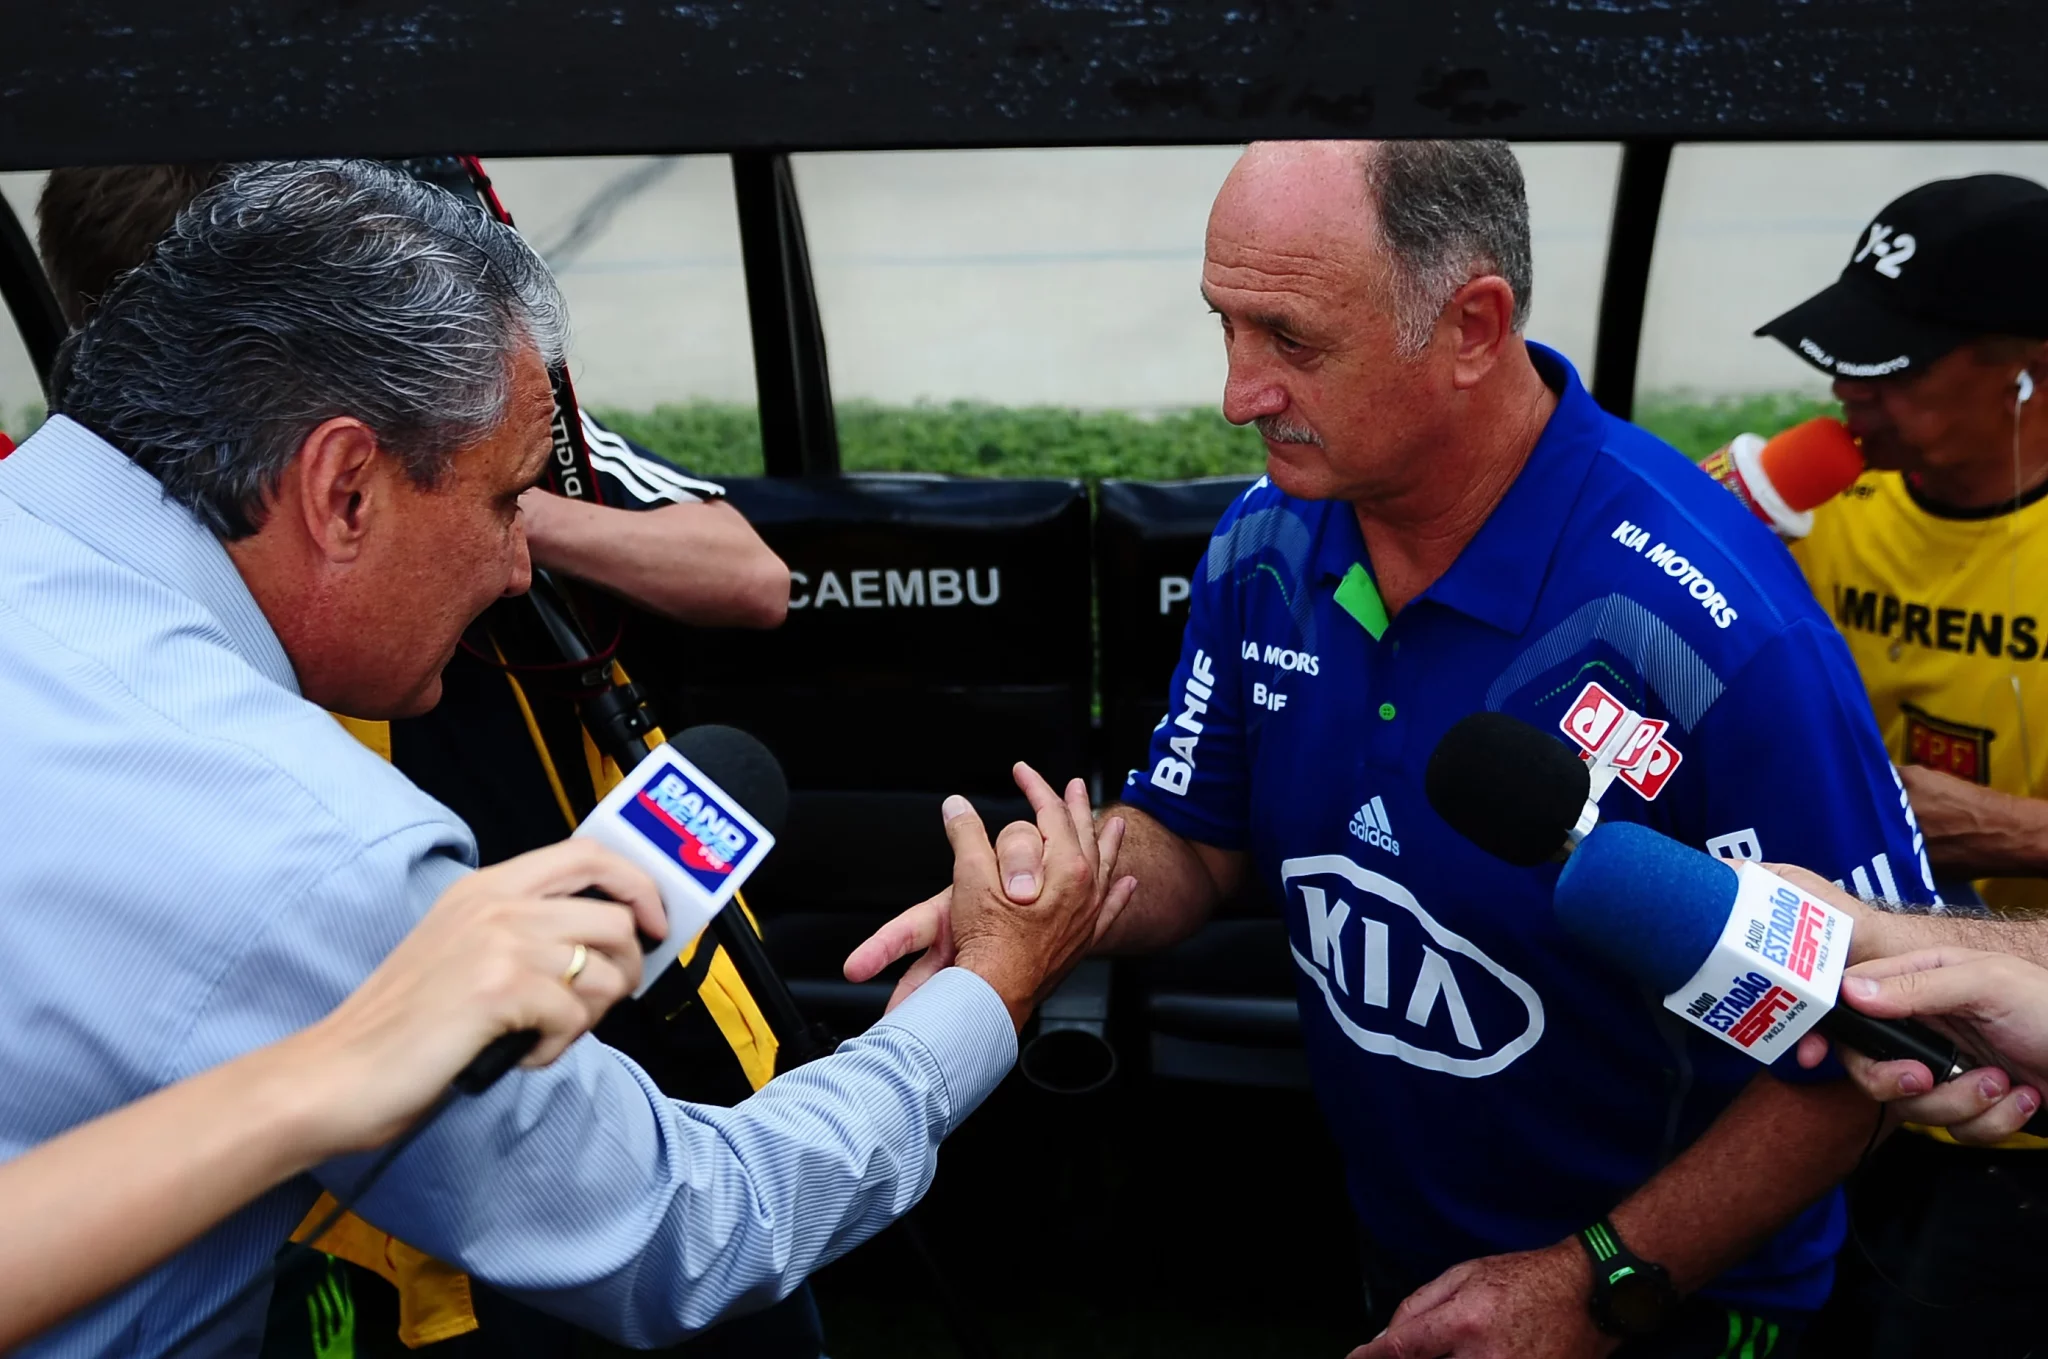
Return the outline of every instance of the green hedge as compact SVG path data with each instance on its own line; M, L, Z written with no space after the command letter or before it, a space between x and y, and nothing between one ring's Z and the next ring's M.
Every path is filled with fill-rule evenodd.
M1189 410L1148 418L1117 411L1088 412L1052 407L1006 407L976 403L896 407L849 401L835 408L843 467L849 471L915 471L984 476L1138 477L1175 478L1256 471L1263 463L1263 445L1254 430L1229 426L1214 410ZM753 408L724 404L662 405L647 413L604 408L596 412L607 425L678 463L711 476L760 472L758 420Z
M1168 479L1255 472L1263 466L1263 447L1254 430L1229 426L1214 409L1188 410L1147 417L1114 411L1083 411L1052 407L1007 407L967 402L902 407L850 401L836 408L844 468L850 471L908 470L980 476ZM645 412L601 407L596 412L608 425L676 463L711 477L760 473L759 422L754 406L734 403L663 404ZM1645 397L1636 413L1639 423L1697 459L1744 430L1768 434L1817 414L1834 413L1835 405L1793 392L1708 400L1680 393ZM6 428L19 439L43 419L40 406L7 411Z
M851 401L836 408L843 466L847 471L919 471L979 476L1171 479L1259 471L1264 449L1254 430L1229 426L1214 409L1180 411L1149 418L1116 411L1087 412L1055 407L1006 407L966 402L898 407ZM673 461L707 476L747 475L761 471L758 418L752 406L702 402L661 405L648 412L603 408L596 412L609 426ZM1639 423L1697 459L1744 430L1768 434L1816 414L1831 413L1835 405L1791 392L1712 400L1680 395L1646 397L1637 413Z
M1818 415L1840 416L1839 404L1830 399L1819 399L1796 392L1770 393L1705 401L1680 395L1662 395L1643 398L1636 412L1636 422L1697 460L1727 443L1739 433L1748 432L1769 435Z

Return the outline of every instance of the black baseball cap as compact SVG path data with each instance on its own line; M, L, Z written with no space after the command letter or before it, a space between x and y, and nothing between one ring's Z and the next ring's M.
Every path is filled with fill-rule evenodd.
M2048 187L2010 175L1985 174L1926 183L1891 202L1863 229L1837 282L1755 331L1778 340L1814 366L1838 378L1878 378L1919 371L1967 342L1992 334L2048 339Z

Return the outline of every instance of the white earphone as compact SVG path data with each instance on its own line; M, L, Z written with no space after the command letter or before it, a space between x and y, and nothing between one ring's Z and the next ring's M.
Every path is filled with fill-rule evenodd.
M2019 374L2016 381L2017 391L2017 399L2016 404L2022 405L2029 401L2034 394L2035 384L2030 371L2022 370Z

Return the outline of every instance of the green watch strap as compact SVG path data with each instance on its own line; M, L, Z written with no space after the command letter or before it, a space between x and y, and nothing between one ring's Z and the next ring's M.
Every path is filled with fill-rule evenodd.
M1578 1233L1579 1238L1597 1269L1604 1271L1623 1253L1619 1239L1605 1218Z
M1595 1323L1605 1333L1629 1338L1655 1333L1679 1299L1663 1266L1639 1258L1625 1245L1610 1221L1604 1218L1575 1235L1590 1259L1594 1283L1589 1304Z

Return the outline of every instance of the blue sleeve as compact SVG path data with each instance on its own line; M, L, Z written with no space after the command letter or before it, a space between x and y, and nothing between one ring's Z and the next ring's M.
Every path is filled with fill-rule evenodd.
M1245 729L1243 672L1232 582L1209 579L1205 563L1198 565L1180 660L1173 675L1167 712L1153 734L1146 765L1127 774L1121 800L1148 814L1185 839L1229 850L1243 850L1248 840L1250 771Z
M1881 740L1864 689L1841 640L1831 627L1800 618L1750 659L1693 733L1692 746L1717 776L1703 780L1702 826L1694 841L1724 856L1795 864L1837 882L1859 897L1926 904L1937 899L1917 823ZM1788 1054L1770 1066L1772 1075L1791 1084L1809 1084L1842 1078L1833 1059L1808 1072Z
M781 1076L732 1109L669 1101L634 1063L586 1036L547 1069L511 1073L481 1098L456 1103L391 1169L360 1207L365 1220L553 1314L637 1349L670 1345L731 1313L766 1306L909 1210L932 1182L939 1145L1000 1081L1015 1056L1015 1035L1007 1010L987 982L954 967L938 974L892 1014L830 1055ZM368 1158L358 1157L320 1172L330 1184L348 1184Z
M1908 903L1932 903L1936 895L1921 836L1875 723L1863 686L1837 633L1811 619L1799 619L1767 644L1739 671L1692 735L1692 745L1716 776L1703 780L1702 841L1727 856L1796 864L1840 883L1858 897Z
M932 1181L938 1146L1005 1076L1016 1054L1015 1031L1004 1003L981 977L954 967L941 972L883 1021L833 1054L779 1077L732 1109L672 1101L630 1060L586 1035L546 1069L512 1071L481 1097L455 1100L360 1201L359 1214L399 1239L581 1326L639 1349L672 1344L734 1310L767 1305L907 1211ZM312 1021L356 987L445 890L469 871L434 826L412 827L374 843L314 884L225 971L193 1044L201 1067ZM314 1177L336 1193L348 1193L376 1153L324 1164Z

